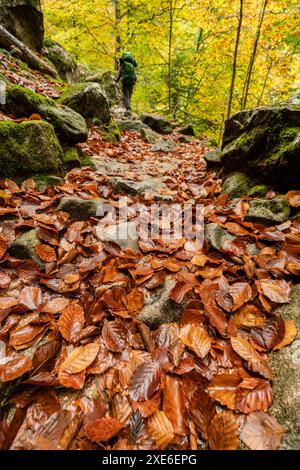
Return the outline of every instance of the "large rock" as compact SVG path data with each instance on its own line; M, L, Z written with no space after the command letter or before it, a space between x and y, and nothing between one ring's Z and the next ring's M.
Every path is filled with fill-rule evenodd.
M75 84L80 80L80 76L77 64L70 54L65 50L65 48L58 43L49 39L44 41L43 53L52 63L58 72L61 78L65 81L70 84Z
M35 230L31 230L19 236L15 239L9 250L10 255L18 259L31 259L37 264L40 269L45 269L45 263L38 257L35 249L37 245L41 244L41 241L37 238Z
M138 120L119 119L118 121L117 121L121 129L121 130L126 131L140 132L144 130L149 130L151 131L150 127L143 123L142 121Z
M140 116L140 120L149 127L156 132L162 134L167 134L172 132L172 127L171 123L168 119L164 117L151 114L143 114Z
M40 0L0 0L0 24L25 44L34 50L41 51L43 43L44 33L43 13L42 12Z
M278 106L261 108L241 112L230 119L226 122L222 151L222 162L225 173L241 170L252 176L256 177L263 183L272 184L283 190L299 188L300 156L300 110L299 105L283 104Z
M145 299L145 303L143 309L137 316L137 320L144 322L151 328L156 328L165 323L170 323L177 322L180 320L183 308L182 304L178 304L169 298L171 291L175 286L175 281L171 278L166 278L165 284L162 288L158 288Z
M290 214L290 207L285 198L280 196L273 199L254 199L249 202L249 209L247 214L246 219L252 222L261 223L267 225L273 225L282 223L289 220Z
M87 220L92 217L96 217L99 213L99 207L106 201L102 199L96 200L84 200L77 197L70 197L66 196L61 199L58 208L59 211L63 211L68 213L73 220Z
M155 144L161 138L159 134L155 132L151 129L147 127L141 129L140 134L143 140L148 143L151 144Z
M105 93L110 105L122 104L122 95L119 88L114 79L116 75L110 71L106 71L104 72L99 72L87 77L85 81L88 82L95 82L99 84Z
M271 365L274 372L273 393L273 405L270 411L275 416L288 432L286 433L281 448L287 450L300 450L300 338L299 334L300 330L300 283L292 289L292 291L289 304L280 307L276 309L275 313L282 315L285 320L292 320L296 323L298 331L298 335L295 341L292 345L281 350L272 353L271 360Z
M27 88L17 85L9 85L7 88L5 110L10 113L19 118L24 117L29 117L33 114L38 114L44 119L52 124L57 134L61 141L71 143L72 144L85 141L87 138L88 130L84 118L72 109L65 106L58 106L55 101L38 94Z
M255 186L255 182L248 176L243 173L236 172L227 176L224 181L222 187L222 194L228 194L231 199L239 198L247 195L250 189Z
M17 123L10 121L0 121L0 171L1 177L20 177L25 178L37 174L50 174L63 175L62 161L63 155L62 149L57 138L52 125L43 121L33 121Z
M94 83L82 83L71 86L63 93L60 99L60 103L67 106L83 116L89 124L93 123L102 124L108 124L111 118L110 109L107 98L105 94L98 83Z

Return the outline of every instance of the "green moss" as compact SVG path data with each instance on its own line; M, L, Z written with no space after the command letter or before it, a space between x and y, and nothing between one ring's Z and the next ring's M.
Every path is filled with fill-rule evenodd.
M32 114L39 113L41 109L47 107L52 106L56 106L55 101L49 98L46 98L25 87L20 86L18 85L12 84L7 87L6 103L5 107L7 111L13 114L17 117L24 117L29 116Z
M46 122L40 121L34 121L17 123L10 121L0 121L0 173L4 176L20 176L25 177L37 173L46 173L49 171L56 174L62 174L62 151L52 126Z
M67 171L69 171L74 168L79 167L81 166L81 162L79 156L77 148L72 146L65 146L63 149L64 152L63 157L64 166Z
M89 84L89 82L85 82L87 83L78 83L73 85L67 86L63 89L59 99L58 98L58 102L62 103L68 98L72 96L77 93L81 92L85 90Z
M250 197L264 197L267 193L269 189L268 186L264 185L256 185L249 190L247 195Z
M106 141L116 143L120 143L121 139L121 135L120 128L118 124L115 120L111 119L110 123L108 125L104 126L103 127L103 139Z
M228 194L231 200L239 197L246 196L250 189L255 183L250 177L243 173L237 173L230 174L225 180L222 186L222 194Z
M88 166L94 169L96 169L96 166L93 160L89 157L86 157L81 160L81 166L84 167Z

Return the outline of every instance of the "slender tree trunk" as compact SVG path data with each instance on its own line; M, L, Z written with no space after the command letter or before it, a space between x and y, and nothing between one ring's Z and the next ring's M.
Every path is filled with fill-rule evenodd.
M171 115L172 111L172 58L173 36L173 27L174 13L174 9L173 0L169 0L169 33L168 54L168 96L169 112Z
M263 22L265 15L267 5L269 0L263 0L262 4L259 21L254 42L251 56L250 58L245 81L244 86L242 99L241 104L241 109L246 109L247 103L252 76L253 69L256 58L256 55L262 27Z
M41 72L49 75L55 78L58 76L57 71L30 49L22 42L14 36L1 25L0 26L0 44L9 49L14 47L17 55L26 63L32 68Z
M261 94L257 103L257 107L261 105L260 104L263 98L265 91L267 83L268 80L271 72L271 70L273 66L273 64L272 60L267 69L267 72L264 81L262 89Z
M236 38L234 55L233 62L232 76L230 90L229 95L228 108L227 115L227 119L229 119L231 115L231 111L235 82L237 66L238 51L239 47L240 37L243 19L243 12L244 0L240 0L240 7L238 25Z
M116 34L115 41L115 68L117 71L118 67L118 57L119 57L122 46L122 42L119 30L121 19L121 11L120 7L119 0L113 0L113 1L115 8L115 30Z

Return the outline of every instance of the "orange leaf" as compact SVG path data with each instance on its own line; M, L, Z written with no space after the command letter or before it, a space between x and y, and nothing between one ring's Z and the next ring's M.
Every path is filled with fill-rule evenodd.
M32 360L26 356L18 355L13 355L0 359L0 382L6 382L14 380L20 377L32 368Z
M196 354L199 358L203 359L207 355L211 348L211 339L207 332L197 324L188 324L183 326L180 332L180 338L183 343Z
M66 372L70 374L76 374L85 370L95 359L97 355L100 348L100 344L95 343L91 343L84 346L80 346L74 349L61 366L61 370Z
M162 450L166 448L173 439L174 435L173 428L171 423L163 411L157 410L148 420L148 431L150 435L154 438L158 449Z
M215 415L208 429L208 440L210 449L215 450L238 450L238 430L236 421L233 414L225 411Z
M245 423L240 436L241 440L252 450L275 450L279 448L285 432L281 425L277 421L274 417L269 414L262 411L258 411L247 416Z
M76 342L77 338L79 334L82 330L84 326L85 322L84 311L82 307L76 302L73 302L64 309L59 319L58 324L59 330L65 340L69 342Z
M47 263L56 261L56 254L54 249L48 245L40 244L35 247L35 250L39 258L43 261Z
M124 427L121 423L115 419L111 417L102 417L90 422L85 426L84 431L86 435L91 441L96 442L104 442L109 441L113 437L118 434L118 432Z
M285 326L285 335L281 342L277 344L274 348L274 350L279 350L290 344L294 341L297 336L298 333L296 325L294 321L292 320L287 320L284 322Z

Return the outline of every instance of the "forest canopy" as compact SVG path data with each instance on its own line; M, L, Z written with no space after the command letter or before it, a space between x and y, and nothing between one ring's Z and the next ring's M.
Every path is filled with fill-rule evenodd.
M134 109L138 112L149 110L169 114L181 122L191 121L203 133L208 129L220 140L226 118L243 108L279 102L291 96L298 86L300 40L297 28L300 7L298 0L86 0L70 0L66 6L65 0L42 0L46 21L46 34L66 47L78 61L87 63L95 69L106 70L115 68L117 58L122 50L131 49L139 64L139 80L134 99Z

